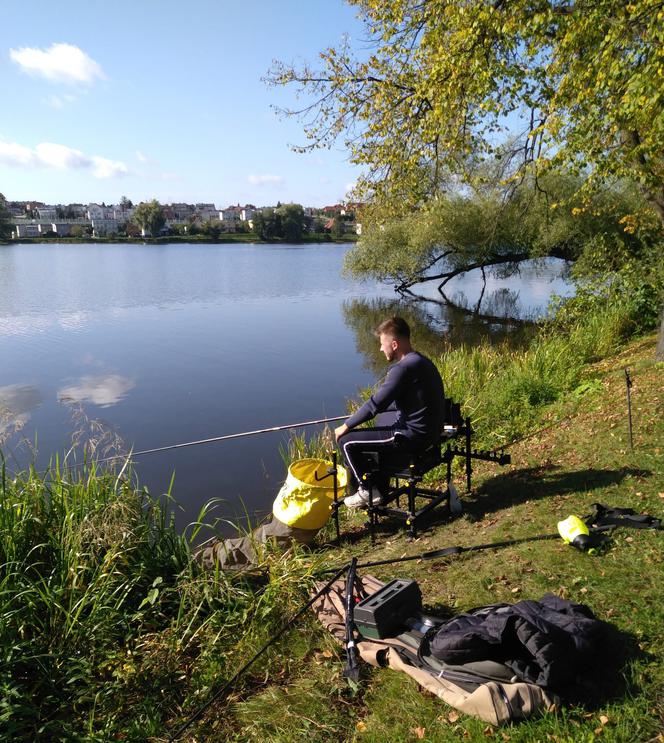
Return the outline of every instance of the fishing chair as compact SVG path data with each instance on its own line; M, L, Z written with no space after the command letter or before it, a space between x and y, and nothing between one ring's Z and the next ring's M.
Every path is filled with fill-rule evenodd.
M445 422L439 441L420 452L386 455L376 452L371 458L376 466L364 475L367 489L372 493L372 480L380 478L383 482L389 477L389 485L382 504L374 507L370 502L367 509L372 540L380 517L387 516L395 518L404 522L412 539L416 536L418 523L431 511L442 504L448 508L450 512L459 511L461 507L454 493L450 488L452 456L450 452L449 442L466 432L460 416L460 405L445 397ZM443 464L447 464L446 479L446 488L436 489L422 486L422 481L427 473ZM402 506L402 498L405 502Z
M371 492L372 479L388 475L390 484L383 504L375 506L369 504L368 510L370 531L373 539L375 527L382 516L392 517L404 522L412 539L416 537L418 524L434 509L441 505L446 506L450 515L461 512L462 506L455 489L451 487L452 463L455 456L462 457L465 461L467 491L471 491L472 459L480 459L504 465L511 461L509 454L474 450L471 447L473 434L470 418L462 418L459 403L445 397L444 425L438 442L421 452L386 456L375 452L375 468L365 474L366 488ZM446 486L442 489L433 489L421 485L428 472L442 465L446 465ZM465 445L460 447L451 442L462 438ZM405 501L402 507L402 497Z

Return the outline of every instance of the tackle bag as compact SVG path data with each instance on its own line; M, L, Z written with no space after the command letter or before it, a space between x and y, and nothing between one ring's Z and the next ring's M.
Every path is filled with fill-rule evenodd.
M403 631L392 637L369 640L359 637L355 643L361 658L370 665L390 668L407 674L423 687L459 711L479 718L493 725L499 725L526 718L553 708L558 702L557 698L537 685L517 680L513 671L503 664L489 661L457 665L446 664L427 653L422 654L423 638L432 631L424 632L403 626ZM339 579L331 585L329 590L315 601L312 608L319 620L341 645L345 640L345 580ZM363 598L369 596L386 585L372 576L356 576L355 594ZM313 590L322 589L323 583Z

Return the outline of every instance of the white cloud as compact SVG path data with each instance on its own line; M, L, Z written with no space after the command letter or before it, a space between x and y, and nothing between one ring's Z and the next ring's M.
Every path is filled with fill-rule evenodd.
M0 162L10 166L27 167L46 167L61 170L89 170L95 178L106 179L121 176L127 174L129 170L126 164L120 161L116 161L96 155L90 156L77 149L55 143L46 142L38 144L33 150L17 143L7 142L0 140Z
M14 384L8 386L0 387L0 443L22 429L30 419L32 411L42 403L42 398L37 388L27 385Z
M351 192L356 188L357 184L356 182L351 182L346 184L345 189L345 194L347 195Z
M122 161L115 161L105 158L97 156L92 156L93 170L93 176L99 179L105 179L122 176L128 174L128 167Z
M0 162L10 165L23 166L32 166L36 164L36 153L24 146L17 143L12 143L0 141Z
M114 374L96 376L92 375L83 376L71 385L60 389L57 394L58 401L65 403L77 403L88 402L103 407L109 407L118 403L135 387L135 380Z
M251 185L258 186L283 183L284 180L282 176L271 174L250 174L247 180Z
M36 155L39 161L44 165L63 170L76 169L89 167L91 160L80 151L63 145L47 142L38 144L35 148Z
M42 77L52 82L72 84L82 83L91 84L97 79L104 79L105 75L100 65L79 48L73 45L64 43L56 43L45 49L26 47L16 49L10 49L10 58L25 72L29 74Z
M136 157L139 162L143 164L146 164L150 162L149 158L141 151L140 150L136 150Z

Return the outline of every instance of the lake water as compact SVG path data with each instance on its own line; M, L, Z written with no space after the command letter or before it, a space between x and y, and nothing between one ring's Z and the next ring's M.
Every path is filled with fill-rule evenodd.
M0 444L10 469L23 468L32 460L42 470L55 453L67 451L75 440L98 439L100 457L114 441L139 450L346 413L346 400L363 387L374 383L387 369L370 330L388 314L402 313L413 323L415 346L431 355L447 344L517 336L501 322L485 323L433 303L415 305L399 300L390 286L342 279L341 266L348 245L197 245L35 244L0 246ZM232 519L246 512L266 513L286 474L278 449L288 441L287 432L264 435L137 457L135 473L154 495L165 492L175 471L173 495L181 507L176 517L181 527L194 520L203 504L215 497L226 501L216 514ZM556 261L528 268L505 282L491 277L486 295L497 314L517 297L521 312L537 315L553 293L569 292ZM464 293L470 307L478 300L481 284L478 276L456 280L449 294Z

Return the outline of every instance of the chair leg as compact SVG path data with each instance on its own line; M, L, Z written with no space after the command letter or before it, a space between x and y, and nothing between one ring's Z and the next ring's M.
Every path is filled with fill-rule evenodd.
M416 485L417 481L413 478L410 478L408 484L408 509L409 517L408 515L409 535L413 540L416 536L415 509Z

